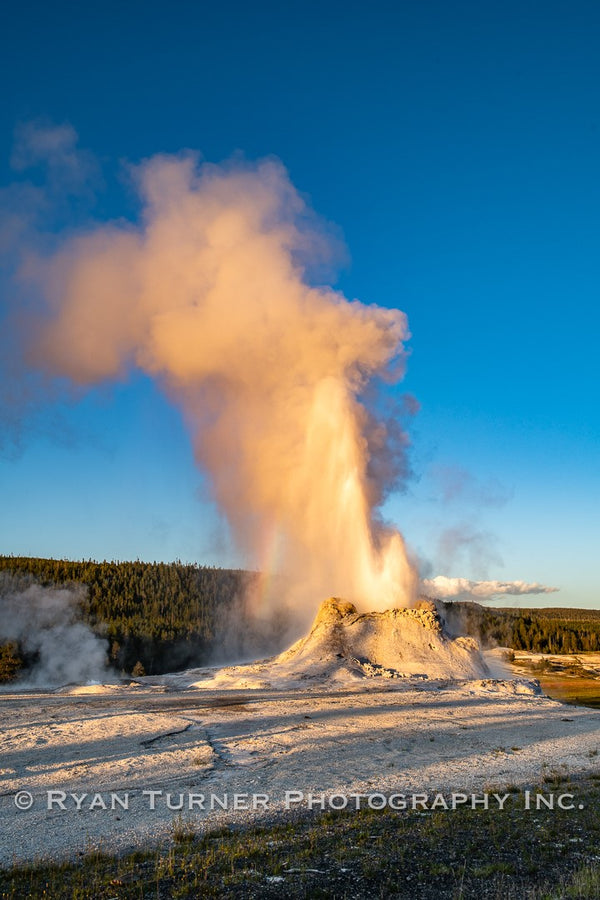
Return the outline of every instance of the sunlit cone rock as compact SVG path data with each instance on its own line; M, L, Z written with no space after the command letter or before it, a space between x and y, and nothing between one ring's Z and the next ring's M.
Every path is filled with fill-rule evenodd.
M435 679L479 679L488 677L489 673L476 641L469 637L452 638L446 631L441 617L434 603L430 601L421 601L417 609L391 609L384 612L358 613L354 605L335 597L322 602L309 634L276 658L275 662L311 677L341 668L349 669L358 675L394 678L419 676Z

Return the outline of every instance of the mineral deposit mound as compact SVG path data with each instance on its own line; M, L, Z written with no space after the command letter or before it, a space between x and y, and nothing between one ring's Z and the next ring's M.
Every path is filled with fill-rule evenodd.
M390 609L384 612L358 613L354 605L336 598L330 598L322 603L309 633L272 661L274 665L295 674L304 673L305 677L333 674L341 668L357 676L410 677L423 677L435 679L478 679L489 677L489 672L480 652L478 643L471 637L451 637L445 629L442 617L432 601L421 600L417 608Z
M382 612L359 613L353 604L337 598L331 598L322 602L309 633L279 655L252 663L200 670L167 676L170 683L210 689L245 689L307 687L312 683L352 686L360 681L366 686L382 679L419 679L469 681L489 679L491 674L482 656L477 641L470 637L452 636L445 625L443 617L433 601L424 599L414 608L395 608Z

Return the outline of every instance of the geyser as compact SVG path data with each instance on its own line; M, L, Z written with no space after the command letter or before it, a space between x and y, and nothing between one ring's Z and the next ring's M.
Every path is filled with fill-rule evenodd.
M393 678L418 676L437 679L475 679L489 676L489 671L481 655L477 641L469 637L451 637L444 627L444 623L434 603L430 601L420 601L415 608L394 608L381 612L359 613L353 604L333 597L322 603L308 635L298 641L288 650L275 659L275 663L305 674L334 674L339 667L359 676Z
M413 608L392 608L384 611L358 612L354 604L338 598L329 598L321 603L312 625L304 636L279 655L253 663L212 670L193 670L181 676L168 676L179 684L204 689L259 689L308 687L312 684L354 687L359 683L368 688L376 685L390 687L413 683L417 680L473 680L489 679L491 675L475 638L452 635L446 625L443 614L432 600L420 599Z
M294 607L304 621L315 612L314 599L334 592L368 608L407 607L416 596L417 578L400 533L383 525L377 513L385 496L403 474L405 435L381 413L376 386L396 381L402 376L407 325L403 312L349 300L329 287L315 285L311 272L331 254L324 229L295 190L281 164L271 159L254 165L198 166L194 156L152 158L136 170L142 210L138 224L116 222L67 238L53 255L28 259L21 274L44 298L44 310L28 323L30 358L47 372L84 386L125 377L134 366L155 378L182 411L191 432L197 461L210 476L212 491L248 561L267 574L274 570L286 575L285 593L278 587L259 602L265 612L282 603Z

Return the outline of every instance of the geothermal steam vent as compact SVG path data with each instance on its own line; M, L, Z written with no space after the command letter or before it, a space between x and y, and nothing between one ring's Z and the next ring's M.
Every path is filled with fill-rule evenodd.
M478 679L490 676L475 639L467 637L450 638L433 601L422 601L417 609L401 608L378 612L359 614L353 604L332 597L322 603L309 634L276 658L273 662L297 673L315 677L335 674L335 670L346 669L358 676L410 677L418 676L436 679Z

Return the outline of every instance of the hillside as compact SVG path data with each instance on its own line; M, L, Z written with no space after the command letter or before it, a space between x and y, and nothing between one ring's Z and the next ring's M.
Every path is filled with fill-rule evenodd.
M556 608L533 609L489 608L472 602L462 603L446 603L442 604L449 623L456 633L465 633L478 638L485 647L504 646L512 649L548 653L568 653L600 650L600 610Z
M0 556L0 571L10 572L21 578L32 578L44 585L84 584L88 593L81 601L81 617L99 635L106 638L110 663L118 671L157 674L218 661L255 657L281 645L286 627L285 621L274 621L269 635L251 619L243 602L243 594L257 579L257 573L173 562L169 563L71 561L39 558ZM517 650L557 653L600 651L600 610L554 608L538 609L487 608L475 603L446 603L439 603L452 634L474 636L485 646L505 646ZM5 643L0 649L0 680L11 680L24 662L18 646Z
M81 617L98 634L107 639L110 663L119 671L131 672L137 666L148 674L180 669L193 664L206 663L221 654L235 656L247 652L252 640L257 640L250 621L245 621L245 629L236 629L238 642L232 641L231 620L244 620L243 593L257 575L249 572L175 563L73 561L36 558L1 556L0 571L9 572L23 578L32 578L43 585L84 584L88 590L81 603ZM6 649L0 659L6 671L11 671Z

